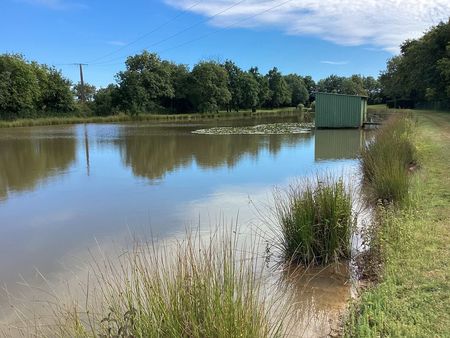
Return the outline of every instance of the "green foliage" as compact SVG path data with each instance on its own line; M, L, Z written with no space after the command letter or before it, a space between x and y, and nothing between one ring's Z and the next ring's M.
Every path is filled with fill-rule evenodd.
M333 93L353 95L367 95L368 93L367 88L364 87L367 82L363 76L357 75L353 75L348 78L335 75L330 76L321 80L317 84L317 90L320 92Z
M299 75L295 74L290 74L284 77L287 84L291 93L291 105L296 106L300 104L305 104L309 99L309 93L303 80Z
M203 113L208 112L218 112L221 107L225 107L231 101L232 97L228 87L228 75L226 71L222 66L215 62L210 61L208 62L202 62L196 65L191 72L189 94L195 110Z
M117 86L110 84L108 87L100 89L95 93L94 98L94 111L95 115L102 116L114 115L117 111L117 108L120 104L120 94Z
M116 75L121 93L121 100L120 104L121 108L133 115L145 112L157 111L161 109L163 101L175 97L175 91L171 80L173 71L177 67L172 63L161 60L155 53L151 53L144 51L143 53L128 57L126 63L126 70L120 72Z
M285 196L278 194L276 198L276 210L281 228L279 241L284 259L287 263L316 264L328 264L339 259L349 259L351 247L350 240L354 222L352 211L352 203L350 194L345 187L342 179L335 181L328 177L322 179L317 177L316 181L305 181L302 185L291 187Z
M291 105L291 93L285 79L275 66L273 69L268 72L267 76L270 93L269 105L276 108L282 106Z
M413 139L414 124L412 120L409 116L394 116L388 121L376 135L373 141L368 143L361 153L360 159L363 176L369 198L375 201L379 200L384 203L397 202L402 202L408 195L410 184L410 179L409 168L414 166L417 161L417 157Z
M53 68L35 63L28 63L21 55L11 54L0 55L0 119L13 119L65 113L73 111L74 107L74 102L69 81L63 78L60 72Z
M394 101L393 105L398 106L397 100L409 100L411 107L422 102L443 102L442 107L448 109L450 105L450 20L446 23L442 23L430 29L424 36L417 40L407 40L402 44L400 56L396 56L389 60L386 70L381 74L380 79L383 89L383 93Z
M85 83L84 84L84 92L85 100L89 102L93 101L95 97L96 93L96 87L92 85ZM78 101L81 101L82 97L82 87L80 82L73 86L73 91Z

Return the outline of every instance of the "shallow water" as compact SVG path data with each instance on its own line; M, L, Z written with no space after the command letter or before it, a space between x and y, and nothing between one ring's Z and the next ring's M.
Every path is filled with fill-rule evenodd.
M278 122L295 122L295 119L259 119L211 124L109 124L0 129L0 281L11 294L23 292L23 280L32 285L41 273L50 281L65 275L65 271L74 271L79 263L87 259L89 250L98 245L107 246L118 245L131 236L149 236L163 238L180 235L186 227L199 225L204 228L235 221L247 229L265 227L254 205L269 205L273 188L285 186L297 178L306 177L325 170L339 174L356 170L356 155L366 136L359 130L322 130L304 134L278 135L210 135L192 134L194 130L217 126L253 125ZM331 273L306 283L301 279L296 284L307 297L298 297L299 307L320 304L320 314L327 309L334 313L348 298L349 286ZM0 296L0 318L11 314L7 298L4 294Z

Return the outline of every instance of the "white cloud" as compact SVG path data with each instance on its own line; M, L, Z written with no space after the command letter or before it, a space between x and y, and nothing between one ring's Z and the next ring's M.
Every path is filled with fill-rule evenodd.
M335 61L323 60L325 61L321 61L319 62L323 64L336 65L345 65L349 63L348 61Z
M314 36L341 45L353 46L358 45L369 45L393 52L397 52L399 44L407 39L420 37L429 27L449 18L450 14L450 0L295 0L246 0L223 13L211 19L210 23L219 27L264 27L272 26L283 30L286 34ZM176 8L186 10L206 16L211 16L235 4L238 0L208 0L193 6L198 0L164 0L167 4Z

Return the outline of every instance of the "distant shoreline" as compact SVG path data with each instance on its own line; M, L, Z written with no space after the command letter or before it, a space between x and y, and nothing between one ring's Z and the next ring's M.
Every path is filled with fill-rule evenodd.
M86 117L74 116L50 117L24 119L10 120L12 121L0 120L0 128L28 127L35 126L68 125L73 124L96 123L109 123L132 122L148 122L199 121L222 120L229 120L253 118L265 117L290 116L300 116L305 113L298 109L292 108L282 108L270 110L263 109L255 112L244 110L237 112L199 113L185 114L142 114L135 116L128 115L121 113L116 115L104 116L90 116Z

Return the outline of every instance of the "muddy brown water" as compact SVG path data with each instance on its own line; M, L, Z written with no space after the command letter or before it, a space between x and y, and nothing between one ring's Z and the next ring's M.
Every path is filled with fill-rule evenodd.
M364 131L357 130L319 130L306 134L284 135L198 135L191 131L212 126L233 126L280 122L296 122L295 118L276 118L202 124L94 124L65 126L0 129L0 282L8 292L0 292L0 318L11 317L11 295L18 294L33 297L23 290L25 285L42 284L42 274L49 283L67 278L89 257L88 252L97 245L120 246L128 236L150 236L160 238L179 236L187 227L200 225L203 229L228 222L238 222L241 227L249 229L253 226L263 227L253 205L269 203L273 188L285 186L294 180L326 171L338 174L345 172L355 173L357 167L356 156L365 139ZM323 336L331 332L350 295L348 274L336 268L307 273L290 280L295 306L306 315L300 331L302 336Z

